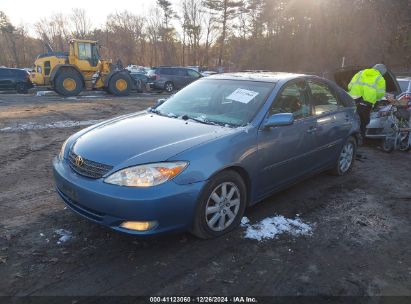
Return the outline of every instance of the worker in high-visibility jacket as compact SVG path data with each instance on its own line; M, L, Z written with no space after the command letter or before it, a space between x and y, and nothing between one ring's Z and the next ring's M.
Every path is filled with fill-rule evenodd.
M362 70L355 74L348 86L349 93L356 101L357 107L357 111L359 115L361 124L360 127L362 138L365 138L366 127L370 121L370 113L376 102L384 97L386 90L386 83L383 77L387 70L384 64L376 64L373 68Z

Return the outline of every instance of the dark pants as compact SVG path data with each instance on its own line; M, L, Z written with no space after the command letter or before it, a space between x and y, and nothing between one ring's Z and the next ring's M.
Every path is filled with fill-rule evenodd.
M357 112L360 118L360 125L361 135L364 139L365 138L366 128L370 121L370 113L373 106L372 104L365 101L361 98L360 98L356 100L357 110Z

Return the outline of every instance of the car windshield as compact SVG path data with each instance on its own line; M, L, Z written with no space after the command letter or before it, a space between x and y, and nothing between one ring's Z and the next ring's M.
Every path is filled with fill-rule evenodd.
M275 83L238 80L228 80L204 79L195 82L177 93L155 109L158 114L174 117L182 117L188 119L194 119L205 123L226 124L234 126L240 126L245 125L252 120L275 86Z
M411 81L411 80L398 80L399 86L400 84L401 90L402 92L406 92L408 89L409 85Z

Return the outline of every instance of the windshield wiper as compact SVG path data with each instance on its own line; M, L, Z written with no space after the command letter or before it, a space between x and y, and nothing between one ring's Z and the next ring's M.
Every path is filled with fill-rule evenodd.
M239 126L231 123L215 121L213 121L203 117L191 117L185 114L180 117L180 118L184 120L193 120L197 122L209 125L216 125L226 127L237 127Z
M215 123L211 121L207 120L209 119L204 118L200 117L202 118L191 117L185 114L180 117L184 120L193 120L200 123L205 124L211 125L215 125Z
M159 110L155 108L151 108L147 110L150 112L161 116L168 116L167 114L162 112Z
M159 114L161 113L158 109L154 108L150 108L152 107L148 108L148 111L152 113Z

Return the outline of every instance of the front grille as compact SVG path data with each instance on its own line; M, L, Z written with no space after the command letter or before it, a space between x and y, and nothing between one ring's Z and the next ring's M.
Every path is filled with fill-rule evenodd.
M104 164L99 163L89 160L83 158L83 162L81 166L80 166L76 164L76 159L77 155L72 151L70 151L69 154L69 159L68 157L70 167L77 173L83 176L95 179L101 178L103 176L113 168L112 166Z
M61 197L64 201L71 209L84 216L90 219L95 221L100 222L103 220L104 214L88 208L83 206L76 202L71 199L66 195L58 188L57 189L57 190Z

